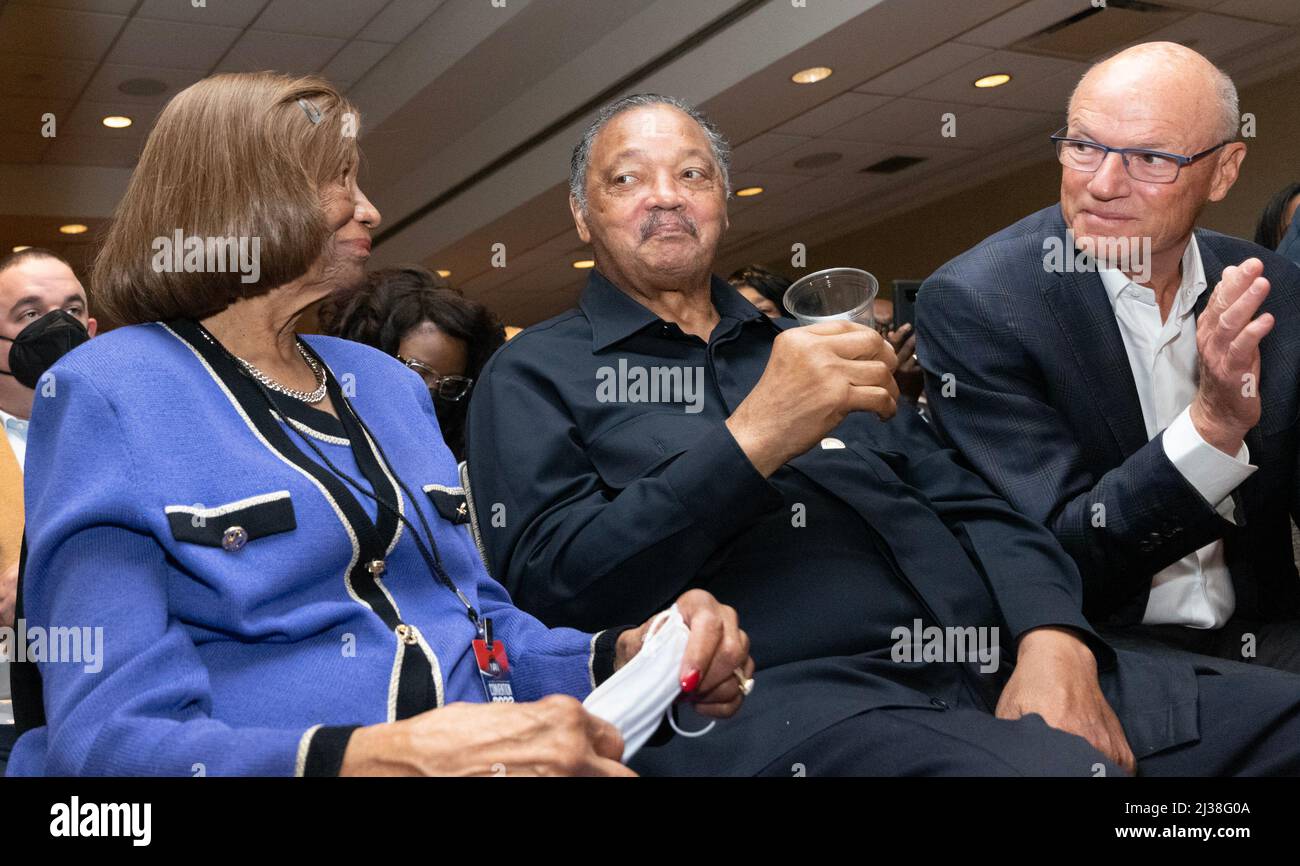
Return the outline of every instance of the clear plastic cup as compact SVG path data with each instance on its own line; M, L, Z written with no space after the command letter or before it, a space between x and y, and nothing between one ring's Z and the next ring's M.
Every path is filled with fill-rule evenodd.
M849 320L874 328L873 303L879 291L878 281L871 273L855 268L832 268L809 274L799 279L789 287L783 298L784 306L802 325L838 320Z

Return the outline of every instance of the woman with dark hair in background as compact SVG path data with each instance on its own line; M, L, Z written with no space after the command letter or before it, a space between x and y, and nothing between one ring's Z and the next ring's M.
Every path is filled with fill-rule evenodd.
M1300 245L1293 240L1287 243L1288 250L1283 250L1283 243L1287 238L1297 207L1300 202L1300 182L1291 182L1281 189L1270 199L1260 216L1253 241L1261 246L1277 251L1300 264ZM1289 232L1294 236L1297 232Z
M360 291L327 303L320 313L322 332L375 347L419 373L429 387L444 439L458 461L465 460L465 430L470 390L487 360L505 341L504 327L486 307L449 287L441 278L420 267L408 266L373 271Z
M783 295L791 284L791 280L757 265L751 265L737 270L728 277L728 282L733 286L760 311L771 318L790 317L783 305Z

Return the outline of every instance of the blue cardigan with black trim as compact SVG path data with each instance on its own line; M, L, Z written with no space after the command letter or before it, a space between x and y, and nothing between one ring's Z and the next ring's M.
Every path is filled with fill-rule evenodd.
M347 579L359 553L357 534L326 489L274 450L202 354L167 325L126 327L90 341L61 360L43 380L32 417L25 484L28 552L22 577L21 615L39 676L40 701L18 710L43 722L22 734L9 761L9 775L282 775L337 771L350 727L393 720L403 651L420 651L428 658L438 705L486 700L470 647L475 632L460 601L432 578L407 529L398 531L379 587L411 630L402 642ZM429 394L416 373L368 346L310 335L305 339L343 388L415 500L402 505L417 526L416 507L430 523L445 570L493 626L509 653L516 699L527 702L557 692L583 699L612 661L611 637L547 627L514 607L505 590L488 576L466 527L446 521L423 490L459 487L454 459L442 443ZM59 653L37 651L33 636L65 636ZM87 639L78 660L69 640L79 635Z

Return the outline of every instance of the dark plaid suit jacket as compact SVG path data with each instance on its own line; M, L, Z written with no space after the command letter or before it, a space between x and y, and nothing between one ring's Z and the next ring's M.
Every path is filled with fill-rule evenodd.
M1084 578L1085 611L1094 622L1133 623L1142 619L1153 574L1207 543L1223 538L1240 615L1267 620L1293 618L1300 612L1300 583L1293 557L1288 514L1300 514L1300 477L1297 473L1297 418L1300 413L1300 271L1289 261L1247 241L1199 229L1196 235L1209 288L1196 305L1198 317L1225 268L1254 255L1263 261L1272 289L1262 309L1275 315L1276 327L1261 345L1262 420L1246 437L1251 463L1260 468L1234 492L1236 524L1223 518L1183 477L1165 455L1160 435L1149 441L1126 351L1104 285L1096 272L1053 272L1044 265L1046 239L1065 238L1065 223L1056 204L1004 229L943 266L922 285L917 306L918 356L926 374L928 398L938 430L1019 510L1049 527L1078 564Z

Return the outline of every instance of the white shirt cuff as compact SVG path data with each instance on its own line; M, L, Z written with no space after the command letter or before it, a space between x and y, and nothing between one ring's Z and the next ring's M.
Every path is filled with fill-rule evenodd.
M1166 455L1184 478L1225 518L1235 523L1233 515L1234 507L1230 493L1253 474L1257 468L1249 463L1249 452L1244 440L1235 458L1206 442L1196 429L1191 419L1189 406L1163 431L1162 444Z

